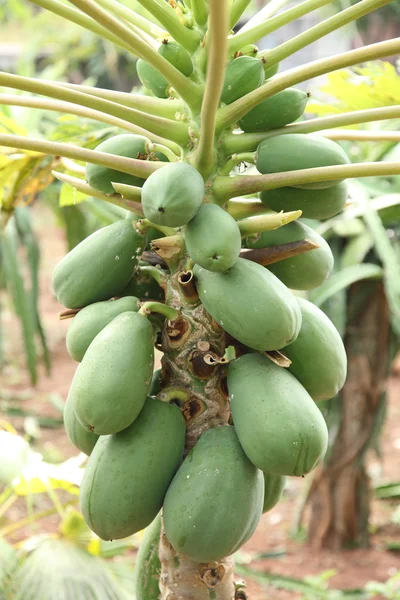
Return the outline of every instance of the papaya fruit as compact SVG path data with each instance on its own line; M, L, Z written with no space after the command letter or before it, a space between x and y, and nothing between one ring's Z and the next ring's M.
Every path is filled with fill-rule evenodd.
M324 137L312 134L284 134L265 139L258 145L256 156L256 167L260 173L265 174L299 170L319 167L349 164L349 160L345 152L337 143ZM343 180L316 182L292 187L323 189L331 187Z
M337 214L343 209L348 197L348 187L346 181L323 190L315 189L304 189L292 187L284 187L263 191L260 196L262 203L269 208L276 211L285 211L302 210L302 217L306 218L322 220L327 219Z
M204 180L198 171L187 163L178 162L169 164L150 175L143 186L142 193L142 205L145 217L153 223L170 227L179 227L185 225L193 218L203 201L205 191Z
M165 99L169 97L169 83L165 77L156 69L151 65L140 58L136 61L136 68L138 77L143 86L157 97Z
M263 473L264 479L264 494L263 513L265 513L272 509L276 505L277 505L282 495L285 485L286 480L284 476L267 473Z
M178 407L165 403L153 398L148 398L138 418L125 430L117 434L101 437L90 457L81 484L80 495L82 514L88 526L101 538L105 540L120 539L131 535L145 528L155 519L161 508L168 487L182 459L185 440L185 426L183 417Z
M130 296L116 300L95 303L86 307L77 313L68 329L66 340L67 351L71 357L78 362L81 362L90 344L100 331L117 316L122 313L129 311L138 312L139 308L139 301L137 297Z
M335 396L344 385L347 372L347 358L343 342L337 330L326 314L313 304L305 299L297 298L302 314L302 325L296 342L289 348L285 349L285 353L292 362L288 370L297 378L313 399L317 401L329 399Z
M90 431L87 431L80 423L76 417L71 399L68 398L64 406L63 417L65 430L68 437L74 446L82 452L89 456L91 453L99 437L98 435Z
M168 489L164 502L163 515L165 531L168 539L176 551L195 561L206 563L219 560L235 552L248 540L254 531L262 514L264 491L264 479L261 471L254 467L243 452L234 429L228 425L211 429L202 434L196 444L178 470Z
M238 225L231 215L219 206L215 204L203 204L192 219L185 228L185 236L186 248L193 261L202 267L211 271L224 271L233 266L239 256L241 249L241 234Z
M234 54L233 58L237 58L241 56L249 56L256 57L259 51L258 47L254 44L248 44L242 47Z
M167 39L163 39L162 43L158 50L159 54L163 56L169 62L184 75L188 77L193 73L193 64L189 53L181 45L174 41Z
M154 371L149 392L149 396L156 396L161 390L161 376L162 372L161 368Z
M247 113L239 122L241 129L245 132L256 132L279 128L295 121L301 117L304 112L308 98L308 94L300 90L293 88L288 88L263 101Z
M161 531L161 513L159 513L152 523L146 529L140 543L135 566L135 586L136 598L142 600L159 600L160 592L159 583L159 579L161 571L161 563L159 557L159 547Z
M139 271L135 271L131 279L120 295L124 297L127 296L136 296L142 300L149 300L164 301L165 297L165 293L155 280L154 278Z
M150 387L153 370L154 357L152 325L145 316L134 312L125 312L116 317L100 331L90 345L74 376L69 394L76 415L83 427L100 435L116 433L126 428L135 420L142 408Z
M311 471L323 458L326 452L328 440L328 433L325 421L320 411L306 390L294 376L287 369L280 367L261 354L252 353L243 355L228 365L228 386L233 422L240 442L249 460L262 471L277 475L302 476Z
M53 289L60 303L69 308L81 308L93 303L109 299L120 294L129 282L143 248L144 240L143 236L137 232L130 220L123 219L101 229L92 234L71 250L58 264L53 272L52 281Z
M200 299L206 310L219 325L233 337L245 345L260 351L281 349L294 341L300 329L301 321L301 312L294 296L276 276L260 265L245 259L239 258L230 270L220 273L214 273L195 265L194 270Z
M267 60L264 60L263 63L265 77L265 81L266 80L273 76L278 72L279 68L279 63L276 63L270 66L269 65Z
M86 177L87 181L91 187L106 194L116 194L111 182L120 183L135 186L142 187L145 180L141 178L113 169L98 165L88 163L86 167ZM108 139L98 145L95 149L97 151L134 159L140 158L147 159L146 143L150 141L146 137L134 134L121 134ZM168 159L161 153L157 152L154 156L155 159L167 162Z
M220 100L227 105L231 103L259 87L265 81L264 69L262 60L249 56L240 56L228 64L225 74L225 78Z
M304 290L309 290L320 286L328 277L333 269L334 259L328 243L314 230L301 222L295 221L273 231L263 232L258 239L246 238L248 248L263 248L307 239L320 247L271 264L267 268L283 282L289 289Z

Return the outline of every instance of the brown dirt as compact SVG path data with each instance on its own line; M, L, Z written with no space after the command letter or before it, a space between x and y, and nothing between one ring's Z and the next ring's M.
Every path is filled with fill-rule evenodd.
M383 582L400 570L400 555L384 550L388 541L400 541L400 529L390 522L391 514L398 504L374 500L371 518L371 548L348 550L342 552L314 551L302 541L291 538L291 529L306 480L291 479L282 502L262 518L255 534L242 550L240 560L262 571L298 578L334 570L335 574L330 580L330 588L361 588L370 580ZM0 411L5 408L4 399L12 397L23 408L36 414L59 418L60 414L50 401L53 394L65 400L76 366L67 354L64 343L68 322L58 320L58 313L62 308L52 294L50 285L52 269L65 252L65 244L62 230L56 227L52 213L42 208L35 210L42 252L40 308L52 353L53 366L51 375L46 377L42 368L38 385L34 389L30 384L24 366L23 352L18 324L9 307L2 313L3 329L6 333L6 356L8 361L0 375ZM369 461L370 473L376 483L399 481L400 433L400 406L397 400L400 393L400 362L398 362L389 385L389 412L382 438L382 459L371 456ZM74 450L62 429L42 429L40 438L35 445L45 456L54 460L74 455ZM249 599L254 600L284 600L301 598L301 594L291 591L280 590L260 584L247 578ZM24 418L12 417L0 412L0 418L12 423L19 431L24 432ZM23 517L25 506L17 504L10 511L8 516L15 520ZM42 526L49 532L57 527L57 518L51 517ZM19 534L13 540L21 539Z

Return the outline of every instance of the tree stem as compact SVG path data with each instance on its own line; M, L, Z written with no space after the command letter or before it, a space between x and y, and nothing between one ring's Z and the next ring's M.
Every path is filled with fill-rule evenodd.
M289 223L298 219L301 215L303 211L299 210L297 211L283 212L272 214L267 214L256 216L254 216L237 221L241 234L244 237L266 231L271 231L279 228Z
M241 257L259 264L266 266L311 250L319 248L320 247L316 244L306 239L265 248L252 249L248 250L243 250L240 255Z
M363 130L334 129L332 130L323 130L319 134L332 140L355 141L374 141L378 142L385 141L391 141L400 142L400 131L389 131L381 130L377 131Z
M173 321L177 319L181 313L177 310L169 305L158 302L148 301L150 302L144 302L140 308L139 313L143 315L148 315L152 313L157 313L162 315L168 319L168 320Z
M160 286L161 287L165 287L166 283L166 276L164 272L160 269L154 266L140 266L139 269L141 273L150 275Z
M127 6L114 0L98 0L101 5L117 15L123 18L143 31L148 35L156 39L162 36L164 32L159 26L151 22Z
M253 0L233 0L231 11L230 20L230 29L232 29L240 19L243 14L251 2Z

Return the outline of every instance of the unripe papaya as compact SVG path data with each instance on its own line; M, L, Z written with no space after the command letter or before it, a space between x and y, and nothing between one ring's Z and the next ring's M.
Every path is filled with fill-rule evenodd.
M280 64L276 63L270 66L269 65L267 60L264 60L263 63L265 78L265 80L267 80L278 72Z
M157 369L153 374L150 388L149 392L149 396L156 396L161 390L161 377L162 371L161 369Z
M101 435L116 433L128 427L137 417L143 406L150 387L153 370L154 357L152 325L146 317L136 312L126 312L119 315L98 334L90 345L74 376L69 394L77 418L86 429Z
M247 45L240 48L240 50L235 53L234 58L237 58L241 56L250 56L254 57L257 56L258 52L258 47L254 44L247 44Z
M67 399L64 408L63 416L65 431L72 444L82 452L89 456L91 453L99 437L98 435L85 429L80 423L76 417L71 399Z
M78 362L82 360L90 344L101 330L117 316L122 313L129 311L138 312L139 308L139 298L130 296L116 300L95 303L84 308L75 316L68 330L66 338L66 344L69 355Z
M259 353L245 354L228 365L228 384L233 422L240 442L246 454L253 464L263 471L278 475L301 476L311 471L323 458L326 452L328 440L328 432L324 418L309 394L299 382L287 369L280 367Z
M185 439L185 428L183 416L177 406L168 404L153 398L148 398L139 416L131 426L118 434L101 437L89 459L81 485L80 496L82 513L87 524L99 537L105 540L120 539L131 535L145 528L155 519L161 508L166 491L182 459Z
M194 272L197 282L197 288L200 299L206 310L225 331L245 345L260 351L281 349L294 341L300 329L301 321L301 313L295 298L279 279L265 268L258 264L245 259L239 258L230 270L220 273L214 273L195 265Z
M169 94L168 90L170 86L166 78L156 69L151 65L140 58L139 58L136 64L137 75L142 85L159 98L168 98Z
M263 101L245 115L240 121L240 127L245 132L258 132L282 127L299 119L304 112L308 98L308 94L300 90L293 88L288 88Z
M120 294L129 282L143 248L144 240L143 236L137 232L130 220L123 219L97 231L85 239L66 255L58 264L53 273L52 281L53 289L60 303L69 308L81 308L93 303L109 299Z
M279 278L289 289L304 290L309 290L319 286L327 279L333 268L334 260L331 249L325 240L311 228L301 222L295 221L273 231L263 232L256 241L251 238L247 239L248 248L265 248L307 239L320 247L271 264L267 268Z
M142 300L149 300L164 301L165 297L165 293L155 280L154 278L136 270L133 276L120 295L124 297L127 296L136 296Z
M233 266L239 256L241 249L241 234L238 225L231 215L216 204L203 204L192 219L185 228L185 239L187 251L194 262L206 269L213 271L224 271Z
M344 180L343 182L323 190L315 189L303 189L292 187L283 187L265 191L261 193L260 198L264 205L273 210L278 211L285 211L302 210L302 217L306 218L322 220L327 219L337 214L343 209L348 197L348 188L347 184Z
M260 59L248 56L240 56L228 64L225 74L225 78L223 88L221 95L221 101L227 104L231 103L259 87L264 81L265 77L263 63Z
M99 165L88 163L86 167L86 177L87 181L91 187L106 194L115 194L115 190L112 185L113 182L142 187L145 180L133 175ZM122 134L113 137L106 140L96 147L96 151L107 153L123 157L138 159L143 159L147 158L146 144L150 141L143 136L132 134ZM161 153L156 153L154 158L167 162L168 159Z
M331 321L318 307L305 299L297 298L301 309L303 320L298 338L290 348L285 349L285 353L292 362L289 368L290 372L299 380L314 400L325 400L334 397L344 385L347 371L347 361L345 349L340 335Z
M257 148L256 167L260 173L265 174L299 170L319 167L349 164L349 160L343 149L335 141L313 134L285 134L276 136L263 140ZM309 183L292 187L323 189L338 184L342 179L337 180Z
M168 489L165 499L163 513L165 531L168 539L176 551L198 562L206 563L219 560L237 551L250 537L254 531L262 513L264 490L264 481L262 473L250 463L241 447L234 429L229 426L222 426L207 431L201 435L197 443L182 464Z
M193 64L190 56L186 49L176 42L172 40L164 39L161 45L158 50L159 54L160 54L177 69L183 74L188 77L192 74L193 70Z
M179 227L185 225L193 218L203 201L205 191L204 180L198 171L187 163L178 162L171 163L151 174L144 184L142 191L142 205L145 217L155 224L171 227Z
M264 479L265 489L264 496L263 513L265 513L272 509L276 505L277 505L282 495L285 485L286 480L284 476L267 473L263 473Z
M159 600L160 591L159 584L159 579L161 571L161 563L159 557L159 547L161 531L161 513L159 513L152 523L146 529L140 543L135 566L135 586L136 598L142 600Z

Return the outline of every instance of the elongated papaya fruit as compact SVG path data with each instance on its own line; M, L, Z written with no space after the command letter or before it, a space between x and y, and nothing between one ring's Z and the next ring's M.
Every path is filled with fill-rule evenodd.
M150 387L154 364L153 331L150 321L140 313L126 312L119 315L113 320L98 334L90 345L74 376L69 394L70 400L73 404L76 415L83 427L100 435L116 433L128 427L137 417L143 406Z
M53 289L60 303L69 308L80 308L99 301L107 300L114 296L118 296L128 284L143 248L144 240L143 236L137 232L132 221L124 219L116 222L93 233L74 248L59 262L54 271L52 281Z
M193 218L203 201L205 190L203 178L197 170L186 162L171 163L151 174L144 184L142 192L142 205L145 216L153 223L170 227L179 227L185 225Z
M139 309L139 301L137 297L130 296L116 300L95 303L84 308L75 316L68 330L66 338L66 344L69 355L78 362L82 360L90 344L100 331L117 316L124 312L130 311L137 312Z
M267 473L263 473L264 479L265 489L264 496L263 513L265 513L272 509L276 505L277 505L282 495L285 485L286 480L284 476Z
M319 286L327 279L332 270L334 262L333 256L330 248L326 241L314 230L301 222L294 221L276 230L262 233L257 240L251 238L247 239L248 248L265 248L277 245L303 240L309 240L320 247L306 252L271 264L267 268L279 278L289 289L309 290Z
M76 417L71 399L68 398L64 406L63 418L64 422L64 426L68 437L74 446L84 453L90 455L99 437L98 435L85 429L80 423Z
M158 553L160 540L161 528L161 513L159 513L152 523L147 527L141 540L135 566L135 584L136 598L142 600L159 600L160 592L159 583L159 579L161 571L161 564Z
M162 371L161 369L157 369L153 374L150 388L149 393L150 396L156 396L161 390L161 383L160 383Z
M303 319L299 335L295 343L289 348L285 349L285 353L292 362L289 368L290 372L299 380L315 401L333 398L344 385L347 371L347 359L345 349L341 337L333 324L323 311L313 304L305 299L297 298L301 309Z
M301 476L311 471L322 459L326 453L328 438L326 423L320 411L308 393L295 377L286 369L278 366L264 356L256 353L242 355L228 366L228 383L233 421L240 442L246 454L253 464L263 471L278 475Z
M228 64L225 74L225 78L223 88L221 95L221 101L227 104L231 103L259 87L264 81L265 77L263 63L260 59L248 56L240 56Z
M169 97L169 84L166 78L156 69L151 65L140 58L139 58L136 64L136 68L138 77L143 86L157 97L165 99Z
M300 90L293 88L288 88L263 101L258 105L247 113L240 121L240 127L245 132L256 132L279 128L295 121L304 113L308 98L308 94Z
M131 279L120 295L124 297L127 296L136 296L142 300L152 300L163 301L165 298L165 294L162 288L158 284L154 278L139 271L135 271Z
M322 220L329 218L337 214L343 209L348 197L348 188L347 184L344 180L343 182L323 190L315 189L303 189L292 187L283 187L265 191L261 193L260 198L264 205L273 210L278 211L285 211L302 210L302 217L306 218Z
M224 271L233 266L239 256L241 248L241 234L238 226L235 220L223 209L217 205L213 204L203 204L199 209L194 217L188 224L185 229L185 239L187 251L195 263L211 271Z
M285 134L266 139L257 147L256 165L259 172L265 174L299 170L319 167L348 164L350 162L345 152L337 143L324 137L312 134ZM331 187L343 180L316 182L293 187L322 189Z
M86 167L86 179L91 187L106 194L116 194L111 182L114 182L142 187L144 179L113 169L98 165L88 163ZM147 159L148 155L146 149L146 143L150 141L143 136L132 134L123 134L112 137L106 140L96 147L96 151L112 154L123 157L138 159ZM154 156L154 160L169 161L164 155L158 152Z
M105 540L120 539L136 533L149 525L159 513L168 487L182 459L185 439L185 428L183 416L177 406L168 404L153 398L148 398L137 420L128 428L118 434L101 437L90 457L82 481L80 495L82 513L87 524L98 536Z
M256 263L239 258L230 270L220 273L214 273L195 265L194 272L197 282L197 288L200 299L206 310L225 331L245 345L260 351L281 349L294 341L300 329L301 321L301 313L293 295L275 275Z
M177 69L183 74L188 77L193 73L193 64L189 53L178 43L172 40L165 38L158 50L159 54L160 54Z
M197 443L182 464L168 489L165 499L163 513L165 530L168 539L176 551L198 562L207 562L216 561L235 552L248 540L254 531L262 513L264 490L264 480L261 471L254 467L243 452L234 429L228 425L209 430L202 434Z

